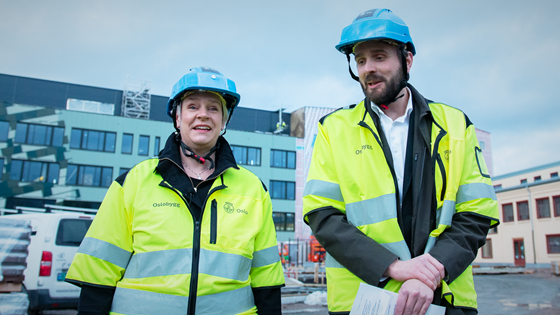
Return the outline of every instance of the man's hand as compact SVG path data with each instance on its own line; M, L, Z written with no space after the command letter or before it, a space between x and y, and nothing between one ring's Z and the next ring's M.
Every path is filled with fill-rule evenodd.
M399 291L394 314L397 315L424 315L427 311L433 299L434 293L431 289L422 282L416 279L412 279L405 282L404 283Z
M388 267L384 275L392 278L398 281L406 281L412 279L416 279L422 282L433 291L441 284L441 280L445 277L445 273L444 266L437 260L427 253L413 259L405 261L396 260Z

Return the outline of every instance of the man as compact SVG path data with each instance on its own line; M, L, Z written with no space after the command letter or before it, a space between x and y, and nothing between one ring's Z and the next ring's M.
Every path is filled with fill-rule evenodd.
M361 84L366 98L359 104L340 109L320 119L310 170L304 193L304 219L328 253L326 262L329 312L333 314L347 314L351 309L360 281L399 293L395 314L424 314L431 303L446 306L446 314L477 314L477 306L470 264L485 241L488 229L498 224L497 202L472 123L460 110L426 99L407 82L415 50L407 25L388 9L373 9L360 14L342 33L341 42L335 48L346 54L349 64L352 53L356 62L358 77L350 70L351 76Z

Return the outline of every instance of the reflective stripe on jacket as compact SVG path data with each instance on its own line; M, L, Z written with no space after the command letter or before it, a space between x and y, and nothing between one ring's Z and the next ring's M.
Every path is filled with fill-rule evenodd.
M304 219L312 212L333 207L341 211L352 225L403 260L411 259L411 255L398 223L395 180L385 158L381 145L380 136L370 116L366 114L364 101L354 107L339 110L331 114L320 122L314 148L313 157L304 193ZM427 253L443 231L452 224L452 217L457 212L469 212L491 219L493 225L497 224L498 218L496 198L476 138L474 125L466 123L464 113L444 104L428 103L433 119L431 131L431 160L434 165L437 206L437 217L437 227L431 232L426 249ZM345 268L328 254L326 262L329 312L349 312L361 280ZM476 308L476 295L472 281L472 274L469 268L449 285L443 283L444 295L454 306ZM385 288L397 292L401 284L391 279Z
M282 268L280 263L269 195L258 178L246 169L230 167L215 179L205 202L201 222L196 221L189 211L187 198L167 182L155 170L159 159L151 159L140 163L130 170L123 184L116 181L110 187L96 217L78 251L68 272L67 281L78 284L83 283L101 286L116 287L111 312L117 314L186 314L195 302L196 314L256 314L252 288L281 286L285 283Z

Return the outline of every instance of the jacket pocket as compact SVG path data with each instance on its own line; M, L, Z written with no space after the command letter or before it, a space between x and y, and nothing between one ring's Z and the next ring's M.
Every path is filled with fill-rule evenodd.
M216 244L217 238L217 203L216 199L213 199L211 203L211 216L210 237L210 244Z

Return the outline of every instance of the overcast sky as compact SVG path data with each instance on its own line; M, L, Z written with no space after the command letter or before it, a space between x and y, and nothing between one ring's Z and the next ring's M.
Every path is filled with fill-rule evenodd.
M174 83L192 67L203 65L213 67L235 81L241 97L240 106L276 110L281 106L289 111L308 106L336 108L359 102L363 96L359 85L348 76L346 57L333 47L339 42L341 31L361 12L378 7L388 7L408 24L417 52L413 62L410 81L425 97L459 108L465 112L477 128L492 133L494 176L560 161L560 108L556 89L560 87L560 64L558 60L560 48L560 1L479 1L318 1L312 0L252 1L24 1L0 0L0 73L123 90L127 76L150 81L152 94L168 96Z

